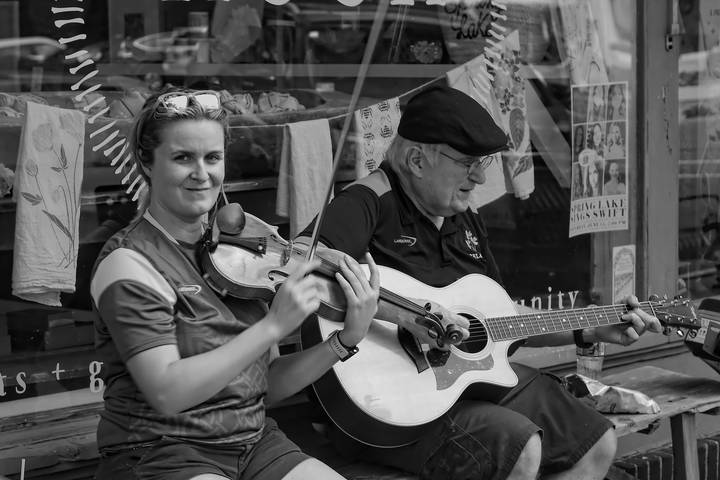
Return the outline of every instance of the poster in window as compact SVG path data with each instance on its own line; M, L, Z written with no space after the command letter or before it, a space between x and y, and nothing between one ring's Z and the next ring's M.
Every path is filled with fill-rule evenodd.
M612 300L613 304L622 302L628 296L634 294L635 288L635 263L636 265L635 245L625 245L621 246L613 247L612 254Z
M573 85L571 99L572 122L571 189L571 203L569 229L569 237L594 232L628 229L628 201L627 186L628 178L627 143L627 82Z

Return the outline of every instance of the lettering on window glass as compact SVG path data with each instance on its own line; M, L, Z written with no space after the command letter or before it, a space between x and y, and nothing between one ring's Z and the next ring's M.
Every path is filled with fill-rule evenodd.
M567 308L574 309L579 290L575 290L567 292L558 291L553 294L552 287L548 287L548 295L534 296L529 300L529 305L526 305L526 299L515 300L517 304L539 310L544 310L563 309Z
M10 392L14 391L15 394L20 395L25 394L28 389L28 384L27 379L33 377L53 377L58 381L71 379L72 373L62 368L59 361L53 370L46 372L33 372L29 374L25 371L21 371L14 373L8 373L0 371L0 397L5 397ZM101 377L101 373L103 362L99 361L92 361L88 364L89 380L88 388L93 393L100 393L104 388L104 382Z

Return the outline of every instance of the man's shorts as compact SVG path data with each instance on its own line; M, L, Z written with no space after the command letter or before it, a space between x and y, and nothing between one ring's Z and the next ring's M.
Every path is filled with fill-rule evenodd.
M331 436L333 442L344 455L396 467L419 475L422 480L444 480L463 479L502 480L508 476L531 436L538 432L542 437L541 475L570 469L612 427L612 423L584 402L574 397L564 389L558 378L515 363L514 368L522 380L519 385L494 402L466 398L458 402L444 415L432 424L422 438L413 444L397 448L374 448L358 444L333 429Z
M273 480L282 478L299 464L310 457L304 453L280 431L274 420L267 418L266 425L260 440L252 445L238 447L232 450L200 446L165 437L149 445L101 455L100 464L95 476L96 480L136 480L141 479L184 480L200 474L212 473L234 479L253 480Z

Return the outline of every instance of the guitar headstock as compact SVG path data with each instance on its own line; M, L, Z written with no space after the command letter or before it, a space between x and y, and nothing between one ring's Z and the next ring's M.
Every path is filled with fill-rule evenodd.
M654 296L650 296L650 306L654 315L655 315L663 326L667 329L697 330L701 328L701 323L695 307L690 299L679 296L669 299L667 297L661 298Z

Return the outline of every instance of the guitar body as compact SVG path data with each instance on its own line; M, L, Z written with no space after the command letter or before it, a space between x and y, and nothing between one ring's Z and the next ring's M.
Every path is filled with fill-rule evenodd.
M508 361L507 354L511 341L494 342L486 335L482 335L482 341L451 348L449 356L441 363L429 361L426 354L420 351L420 361L414 360L399 339L397 325L376 319L372 324L367 335L359 345L359 352L346 362L339 362L313 386L317 399L333 422L348 435L364 443L380 447L391 447L407 444L420 437L428 424L449 410L468 386L478 382L512 388L517 382L517 378ZM471 319L470 329L477 338L478 329L484 329L484 318L516 315L515 305L503 288L490 278L479 274L468 275L445 288L434 288L396 270L379 266L382 286L406 297L431 300L456 313ZM309 319L302 327L302 345L304 349L324 341L336 330L341 329L343 324L319 318L317 322Z

